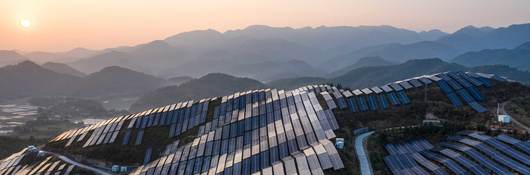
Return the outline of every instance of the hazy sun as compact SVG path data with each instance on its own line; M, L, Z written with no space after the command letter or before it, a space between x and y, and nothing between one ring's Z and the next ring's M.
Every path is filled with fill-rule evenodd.
M27 19L23 19L20 21L20 25L25 28L29 28L31 25L31 21Z

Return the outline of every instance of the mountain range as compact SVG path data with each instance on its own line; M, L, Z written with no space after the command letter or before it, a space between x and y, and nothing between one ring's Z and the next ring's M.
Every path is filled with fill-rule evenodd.
M523 70L530 71L530 42L527 42L513 49L488 49L474 52L470 52L460 55L452 60L453 62L464 65L469 66L495 65L506 65Z
M58 62L66 63L76 69L88 74L98 71L109 66L118 66L140 72L164 78L179 76L189 76L198 77L211 73L217 72L254 78L263 81L270 81L281 75L293 75L293 77L313 77L318 75L327 74L344 69L364 57L372 57L379 56L391 62L400 63L411 59L438 58L449 60L467 52L488 49L514 48L530 40L529 30L530 24L517 24L498 28L468 26L450 34L435 30L419 32L390 26L364 26L352 27L346 26L328 27L324 26L318 27L293 28L287 27L273 27L262 25L255 25L242 29L219 32L211 29L207 30L199 30L181 33L167 38L133 46L125 46L100 50L91 50L79 48L66 52L51 53L39 52L22 53L23 59L38 60L63 60Z
M165 80L153 76L119 67L114 66L105 68L100 71L81 77L54 71L46 68L30 61L24 61L17 64L7 66L0 68L0 100L37 96L68 96L91 97L102 97L117 95L128 95L140 93L146 91L152 90L164 85Z

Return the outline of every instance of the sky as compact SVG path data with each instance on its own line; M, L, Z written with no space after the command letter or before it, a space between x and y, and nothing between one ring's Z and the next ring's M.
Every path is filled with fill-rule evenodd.
M187 0L0 0L0 50L47 51L53 52L64 51L78 47L93 49L99 49L127 45L134 45L164 38L182 32L206 29L214 29L222 32L233 29L240 29L257 24L279 27L334 26L387 25L419 31L437 29L447 32L453 32L466 25L503 27L511 24L530 23L530 0L524 0L195 0L191 1ZM22 20L31 21L28 28L20 24Z

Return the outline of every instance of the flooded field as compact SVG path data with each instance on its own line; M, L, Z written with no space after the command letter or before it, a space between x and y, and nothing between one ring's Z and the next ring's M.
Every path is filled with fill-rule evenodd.
M0 135L8 135L8 134L13 132L13 129L17 126L23 125L26 121L33 119L37 113L37 111L38 107L26 104L3 104L1 105L0 106Z

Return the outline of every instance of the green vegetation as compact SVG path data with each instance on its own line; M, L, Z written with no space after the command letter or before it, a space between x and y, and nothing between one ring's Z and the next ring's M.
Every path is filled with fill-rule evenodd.
M27 121L25 124L14 128L14 133L11 135L23 138L33 138L31 137L45 139L57 135L67 130L84 126L81 124L75 124L68 120L52 120L48 118L41 116L37 116L36 120Z
M0 151L0 160L7 157L12 154L19 151L24 148L30 145L38 145L46 143L46 139L36 139L32 137L28 138L10 137L4 136L0 136L0 149L1 147Z

